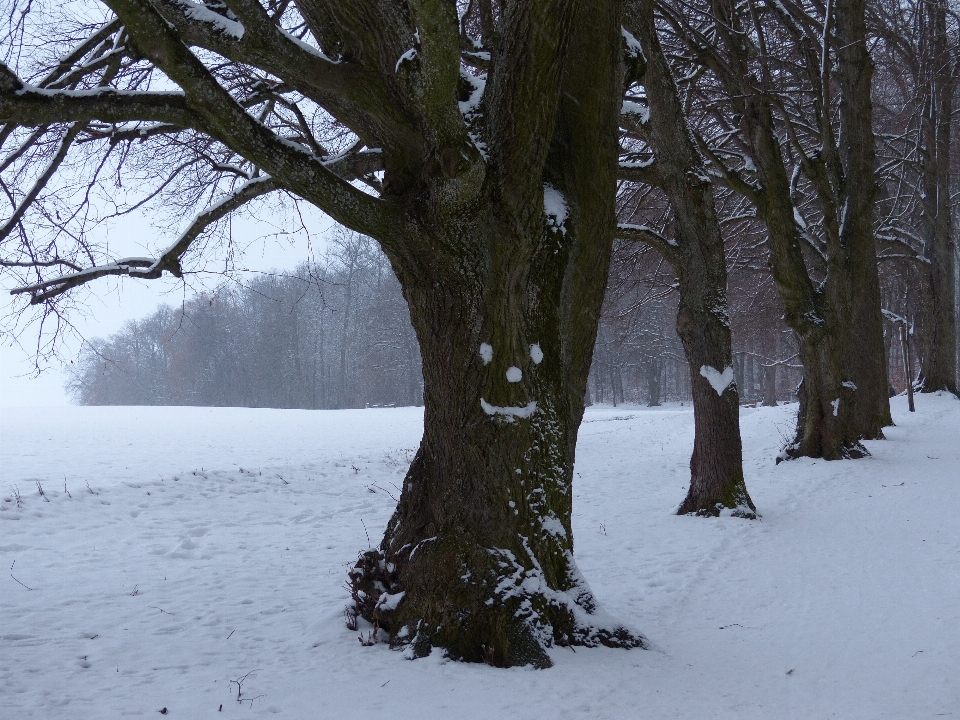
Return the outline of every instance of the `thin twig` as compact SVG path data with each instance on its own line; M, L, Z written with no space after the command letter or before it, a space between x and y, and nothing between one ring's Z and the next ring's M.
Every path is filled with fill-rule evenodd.
M365 533L368 541L368 549L370 549L371 545L371 544L368 532L364 522L362 518L361 517L361 522L364 528Z
M397 498L391 493L385 489L378 485L374 484L371 486L373 487L380 490L385 493L389 496L396 502L398 502Z
M13 575L13 569L16 561L15 559L11 565L10 572L10 576L19 584L25 588L30 592L34 589L28 586L27 586Z

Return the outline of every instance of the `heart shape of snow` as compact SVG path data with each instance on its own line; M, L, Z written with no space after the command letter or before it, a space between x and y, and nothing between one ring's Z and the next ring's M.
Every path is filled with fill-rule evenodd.
M732 366L728 366L722 373L713 367L704 365L700 369L700 375L706 378L718 395L722 395L728 386L733 382L734 376L734 371Z

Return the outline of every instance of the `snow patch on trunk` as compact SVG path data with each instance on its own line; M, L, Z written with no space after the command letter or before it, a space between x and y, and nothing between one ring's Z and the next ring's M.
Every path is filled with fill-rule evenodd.
M544 183L544 211L547 217L549 225L565 234L564 224L568 216L568 206L565 198L563 194L549 183Z
M466 118L474 113L479 106L485 90L486 78L482 76L475 76L461 71L460 77L468 82L472 87L470 95L468 99L464 101L459 101L458 104L461 114Z
M530 357L534 364L539 365L542 361L544 356L541 347L536 343L530 345Z
M399 58L396 63L395 69L395 73L398 72L401 66L404 62L413 61L417 56L417 51L414 46L403 53Z
M481 406L485 413L492 416L497 415L501 415L506 417L512 421L513 418L527 418L533 415L537 409L537 401L532 401L523 407L509 406L495 406L485 401L482 397L480 401Z
M731 365L725 368L722 373L713 367L704 365L700 369L700 375L704 377L718 394L721 396L734 380L734 371Z
M492 361L493 355L493 349L491 345L485 342L480 344L479 353L483 361L484 365L488 364Z

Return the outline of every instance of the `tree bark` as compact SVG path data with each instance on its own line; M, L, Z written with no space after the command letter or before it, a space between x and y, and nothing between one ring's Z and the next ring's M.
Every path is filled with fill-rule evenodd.
M650 358L647 369L648 375L648 407L659 407L661 404L660 400L661 390L661 364L658 358Z
M768 366L764 366L764 373L763 377L764 385L763 407L773 407L777 406L777 385L776 378L777 364L772 364Z
M889 379L884 346L876 242L873 225L875 204L878 193L872 99L873 63L867 47L866 0L836 0L837 76L840 92L841 129L839 139L843 176L840 246L836 251L844 253L849 277L850 325L844 371L856 388L852 395L854 431L863 439L883 439L882 427L893 424L889 406ZM840 306L836 312L846 314Z

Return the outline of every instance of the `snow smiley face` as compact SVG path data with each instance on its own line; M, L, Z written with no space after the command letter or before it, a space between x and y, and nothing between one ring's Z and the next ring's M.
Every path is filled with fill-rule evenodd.
M508 422L512 422L516 418L528 418L536 412L537 402L533 400L523 406L499 406L488 403L485 399L481 397L480 404L485 413L491 416L499 416ZM511 365L506 369L505 374L507 382L512 384L521 382L523 378L523 371L517 365ZM485 342L480 344L479 354L484 365L489 365L493 361L494 350L491 344ZM534 365L538 365L543 361L544 355L539 343L529 345L529 356Z

